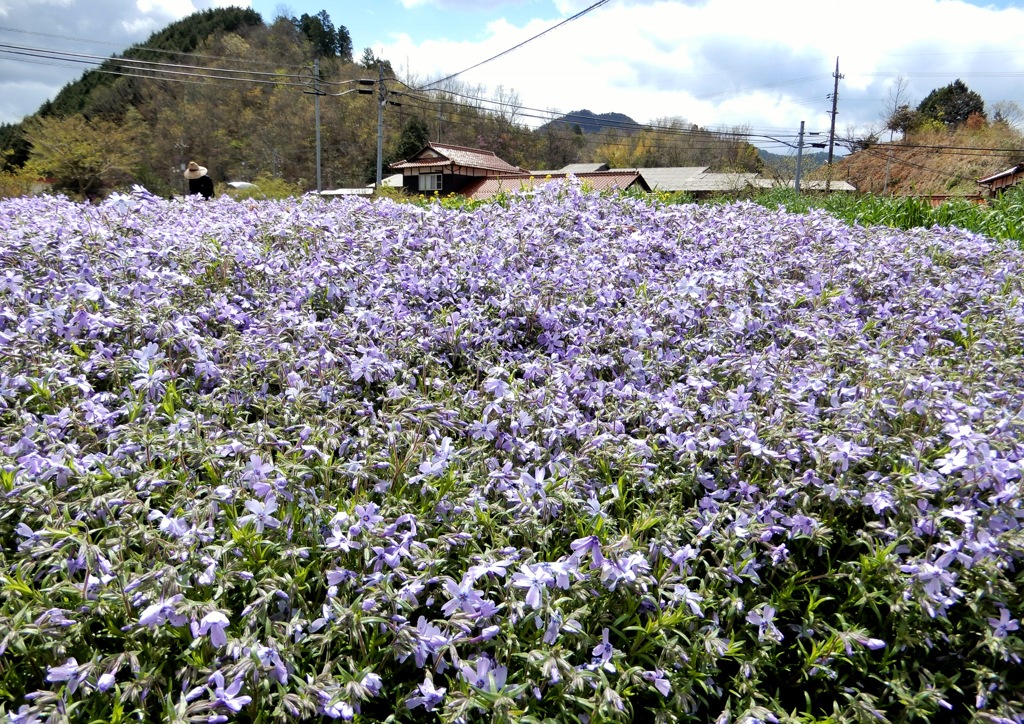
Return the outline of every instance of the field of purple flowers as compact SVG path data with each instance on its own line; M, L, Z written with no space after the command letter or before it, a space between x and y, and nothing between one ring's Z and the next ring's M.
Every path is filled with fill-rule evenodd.
M0 715L8 721L156 721L733 722L1024 721L1022 471L1024 451L1024 254L1015 246L954 229L903 231L849 226L822 212L795 215L750 204L659 206L634 197L591 195L572 183L467 211L360 198L280 202L162 201L140 191L91 206L54 198L0 200Z

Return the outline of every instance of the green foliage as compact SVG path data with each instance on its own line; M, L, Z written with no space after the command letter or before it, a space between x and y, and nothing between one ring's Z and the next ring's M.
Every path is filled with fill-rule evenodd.
M797 193L791 189L779 188L754 197L756 202L769 208L781 208L794 213L806 213L815 208L820 208L849 223L870 226L882 225L905 230L915 228L954 227L988 235L994 238L1018 241L1024 246L1024 188L1014 188L985 205L966 200L951 200L934 207L926 198L917 197L835 194L824 196Z
M22 196L29 194L31 190L32 182L34 179L30 173L24 170L15 170L13 171L0 171L0 198L6 198Z
M48 117L34 117L25 123L25 135L32 148L32 154L25 168L27 172L56 179L56 188L83 197L95 195L114 184L123 176L130 174L139 159L139 139L145 129L137 113L132 112L120 124L100 119L88 120L79 114L64 118Z
M904 135L918 128L923 119L920 112L911 108L907 105L902 105L893 112L886 120L886 129L893 132L898 132Z
M310 42L317 58L330 58L339 57L344 62L352 62L352 47L350 35L347 29L343 25L336 29L331 20L326 10L322 10L313 17L305 13L299 18L292 18L291 22L299 33L304 35Z
M425 146L429 140L429 127L421 118L413 116L404 125L400 139L394 153L392 162L408 159Z
M962 125L973 115L977 114L984 117L985 113L983 100L980 95L968 88L961 80L957 79L953 83L938 89L933 90L919 105L917 110L924 119L930 119L938 121L949 127L956 127Z
M225 190L226 193L237 200L256 199L273 199L280 200L302 196L305 192L301 184L289 182L279 177L274 177L267 175L260 175L255 178L253 187Z

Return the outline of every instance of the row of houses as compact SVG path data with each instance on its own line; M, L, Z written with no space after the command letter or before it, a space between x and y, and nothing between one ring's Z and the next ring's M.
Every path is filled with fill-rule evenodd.
M763 177L755 173L730 173L712 172L705 166L650 168L612 168L602 163L573 164L554 170L527 170L508 163L490 151L430 142L413 156L389 166L394 173L383 180L384 185L403 188L412 194L458 194L473 199L486 199L500 193L531 189L542 183L573 175L595 190L638 189L643 191L684 192L696 198L769 189L779 186L793 187L795 182ZM1020 164L979 180L987 196L993 196L1024 180L1024 164ZM844 181L802 180L801 187L805 191L847 193L856 191L854 186ZM324 191L322 195L372 194L371 186L358 189L339 189Z
M643 191L686 192L698 198L718 194L738 193L753 189L765 189L785 183L753 173L711 173L706 166L655 168L612 168L603 163L572 164L556 170L527 170L508 163L490 151L431 142L410 158L390 165L395 174L383 180L385 184L400 187L414 194L458 194L474 200L487 199L499 193L531 189L540 184L574 175L596 191L638 189ZM846 181L832 181L830 191L850 192L856 189ZM328 196L368 192L364 190L338 189L321 192ZM800 185L806 190L824 190L824 182L804 182Z

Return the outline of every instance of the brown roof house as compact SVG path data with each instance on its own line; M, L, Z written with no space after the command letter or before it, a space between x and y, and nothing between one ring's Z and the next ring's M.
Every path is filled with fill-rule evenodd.
M462 193L467 186L481 179L510 175L517 176L528 175L529 172L508 163L489 151L437 143L430 143L408 159L391 164L389 168L403 175L402 186L411 193L441 194Z

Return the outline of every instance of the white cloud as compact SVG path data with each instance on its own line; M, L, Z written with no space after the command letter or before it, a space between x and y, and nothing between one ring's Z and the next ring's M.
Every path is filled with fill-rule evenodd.
M53 99L65 85L79 78L82 73L99 63L77 62L88 60L84 56L108 57L121 52L130 45L143 42L153 33L180 19L200 10L228 5L248 7L250 0L78 0L2 0L0 11L4 26L0 29L0 42L8 47L0 52L0 123L13 123L34 112L47 100ZM77 61L53 51L79 54Z
M837 127L878 125L888 85L897 74L909 78L915 104L931 90L960 78L989 103L1006 99L1022 102L1017 80L1024 67L1018 50L1024 40L1024 10L976 6L951 0L863 0L854 6L817 0L671 2L664 0L615 0L459 78L471 86L503 87L517 92L524 106L565 112L587 108L595 112L623 112L642 122L675 116L709 127L743 125L764 129L795 129L805 120L809 129L828 129L836 59L841 63ZM395 36L383 46L384 57L405 59L421 79L442 77L469 67L523 41L594 3L581 0L556 0L562 17L540 19L516 26L506 21L491 22L479 42L413 41L406 35Z

